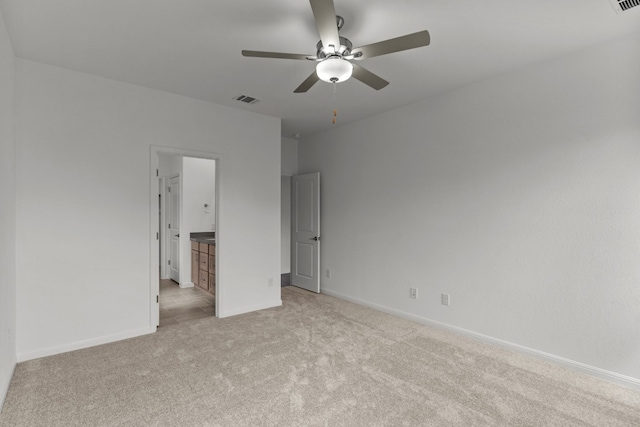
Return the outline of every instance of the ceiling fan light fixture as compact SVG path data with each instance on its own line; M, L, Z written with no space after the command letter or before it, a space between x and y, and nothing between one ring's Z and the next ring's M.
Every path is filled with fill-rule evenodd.
M316 67L316 72L319 79L330 83L347 81L351 76L353 71L353 65L348 61L336 56L332 56L318 63Z

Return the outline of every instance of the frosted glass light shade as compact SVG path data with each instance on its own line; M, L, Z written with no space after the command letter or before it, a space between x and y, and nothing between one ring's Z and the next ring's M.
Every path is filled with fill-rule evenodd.
M318 78L326 82L341 82L345 81L351 77L353 70L353 65L349 62L339 57L330 57L317 64L316 71Z

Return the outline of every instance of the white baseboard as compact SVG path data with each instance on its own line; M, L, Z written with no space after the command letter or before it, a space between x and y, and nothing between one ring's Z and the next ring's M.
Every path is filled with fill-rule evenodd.
M191 288L195 286L193 282L186 282L184 283L180 283L179 286L181 288Z
M243 307L237 309L229 310L221 310L219 317L221 318L234 316L260 310L282 306L282 300L280 300L270 303L266 303Z
M62 345L18 354L17 359L18 362L22 362L48 356L100 345L118 341L156 332L156 327L149 327L122 333L110 335L92 339L84 340Z
M11 370L11 374L6 377L8 378L4 378L0 379L0 412L2 412L3 405L12 379L15 372L16 363L13 363L13 366Z
M560 366L614 383L635 389L640 390L640 379L635 378L589 365L520 345L437 321L408 313L378 304L344 295L328 289L322 288L321 293L375 309L387 313L423 324L450 331L476 340L510 350L518 353L532 356Z

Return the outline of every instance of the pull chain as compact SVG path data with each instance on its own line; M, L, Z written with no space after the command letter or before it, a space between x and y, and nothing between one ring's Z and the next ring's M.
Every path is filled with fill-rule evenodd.
M337 108L336 104L337 90L337 81L334 81L333 84L333 102L334 106L333 115L332 124L335 125L337 120Z

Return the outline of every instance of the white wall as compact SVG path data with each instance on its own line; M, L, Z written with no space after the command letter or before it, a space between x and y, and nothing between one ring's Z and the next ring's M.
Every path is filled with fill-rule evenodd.
M182 210L180 240L181 254L180 283L185 284L193 284L191 276L191 250L190 233L199 232L210 232L214 230L215 224L215 160L184 157L182 171L182 193L181 198ZM205 203L211 206L206 213L204 207Z
M168 178L174 175L182 173L182 156L177 155L173 155L159 154L159 176L162 177Z
M182 196L183 210L183 223L188 233L197 232L207 232L215 230L215 161L210 159L202 159L185 157L183 160L183 175L182 184L183 192ZM209 208L205 211L204 204L208 204Z
M14 52L4 23L4 19L0 13L0 338L0 410L7 391L16 362L16 267L15 248L16 202L15 181L16 177L14 123L15 63Z
M290 218L291 214L291 176L297 174L298 166L298 141L294 139L282 138L281 141L281 238L281 274L290 273L291 269L290 264L291 255L290 251L291 229L291 222Z
M224 232L217 237L220 250L218 278L225 309L218 314L224 316L281 304L279 287L268 287L268 278L278 278L280 263L280 204L280 120L273 118L28 61L17 59L17 289L18 359L22 360L149 332L150 246L150 145L170 147L219 154L220 188L219 226Z
M294 139L285 138L281 138L281 169L282 175L291 176L297 174L298 166L298 141Z
M300 144L299 172L321 171L322 179L322 267L332 269L332 279L323 276L322 290L418 318L432 320L629 377L640 381L640 84L640 35L635 35L489 80L302 140ZM440 305L440 293L451 294L451 307ZM419 300L409 299L409 287L418 288Z
M291 201L291 176L283 176L281 178L281 274L286 274L291 272Z

